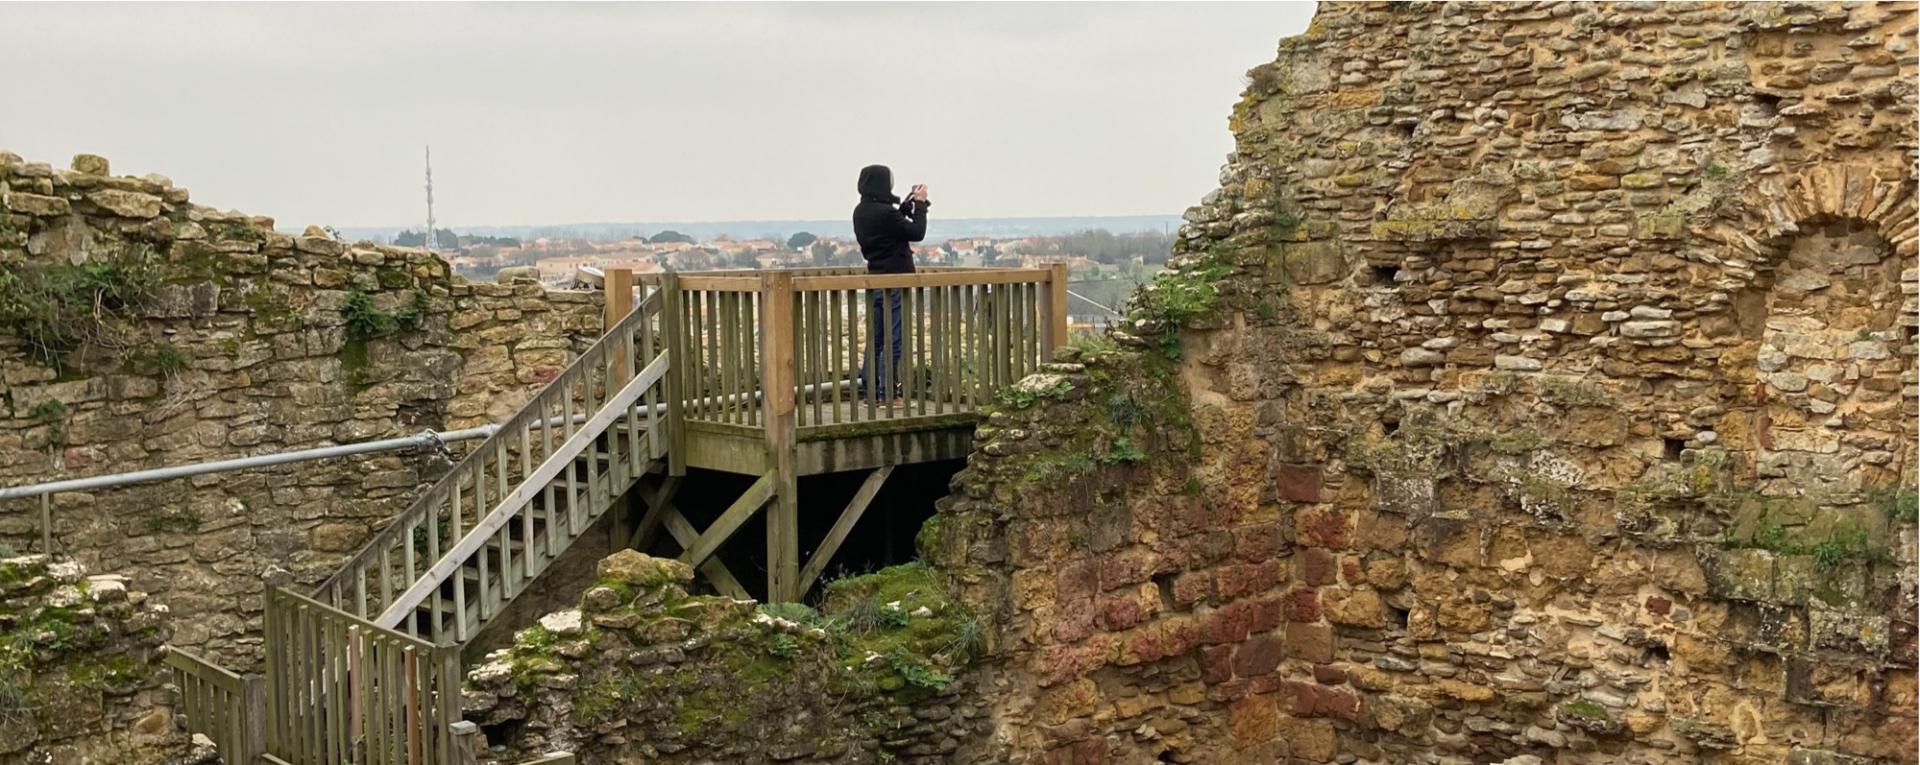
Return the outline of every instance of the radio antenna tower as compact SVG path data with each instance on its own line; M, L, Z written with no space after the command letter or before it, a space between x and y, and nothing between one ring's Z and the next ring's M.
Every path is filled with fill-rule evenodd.
M433 186L431 166L431 155L430 144L426 148L425 182L426 202L427 207L426 230L423 245L425 249L431 252L437 251L436 224L433 207Z

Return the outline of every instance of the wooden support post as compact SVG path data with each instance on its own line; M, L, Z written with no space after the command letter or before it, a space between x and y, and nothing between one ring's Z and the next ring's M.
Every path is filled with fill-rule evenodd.
M1065 263L1056 263L1049 266L1049 275L1047 289L1041 296L1041 313L1046 329L1042 346L1042 363L1051 362L1053 352L1067 344L1069 339L1068 310L1068 269Z
M795 299L792 273L775 271L761 273L760 341L762 362L763 424L767 441L773 497L766 518L768 584L766 598L769 603L789 602L798 598L798 546L795 405Z
M796 586L795 599L803 597L824 570L827 564L860 518L894 468L890 466L884 466L873 471L858 489L827 535L800 572Z

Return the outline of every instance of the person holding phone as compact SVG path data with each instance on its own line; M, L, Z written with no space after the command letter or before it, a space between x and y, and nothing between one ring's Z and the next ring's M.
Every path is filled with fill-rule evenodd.
M915 272L911 243L925 239L929 203L927 185L915 185L904 202L892 193L893 181L890 167L874 164L861 169L856 187L861 199L851 215L855 234L870 274L907 274ZM869 289L869 348L859 376L867 397L896 408L904 403L897 392L902 343L902 289Z

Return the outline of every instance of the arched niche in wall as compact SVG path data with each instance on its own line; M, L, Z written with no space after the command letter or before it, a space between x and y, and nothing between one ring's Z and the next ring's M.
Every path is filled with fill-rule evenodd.
M1878 230L1859 220L1832 218L1803 222L1799 232L1779 243L1780 256L1760 294L1740 300L1742 330L1757 343L1754 368L1756 477L1779 482L1779 489L1843 492L1886 481L1876 470L1893 468L1906 436L1901 435L1903 374L1912 366L1901 315L1904 300L1899 282L1904 265Z
M1756 185L1742 200L1750 215L1741 232L1718 231L1756 271L1753 281L1734 295L1734 315L1744 338L1751 342L1751 387L1742 401L1750 426L1743 447L1752 450L1754 475L1765 493L1837 495L1894 482L1913 474L1914 301L1902 282L1914 279L1917 235L1911 177L1882 178L1862 167L1820 166L1788 179L1771 179Z

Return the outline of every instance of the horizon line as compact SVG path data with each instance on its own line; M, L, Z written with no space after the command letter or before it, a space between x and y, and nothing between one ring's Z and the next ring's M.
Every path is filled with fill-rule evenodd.
M740 218L723 220L589 221L561 223L482 223L440 224L439 228L451 230L460 227L541 227L685 224L712 225L736 223L839 222L836 218ZM1043 220L1164 217L1181 218L1183 213L1140 213L1136 214L1004 216L975 216L937 219L929 223L989 220ZM335 226L342 229L413 228L413 224L393 225L350 224Z

